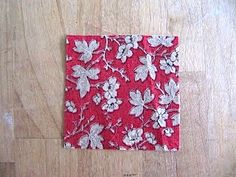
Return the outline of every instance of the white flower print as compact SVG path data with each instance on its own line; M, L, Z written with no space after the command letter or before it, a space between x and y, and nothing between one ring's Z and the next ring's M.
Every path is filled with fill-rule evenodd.
M167 94L162 95L161 94L159 103L162 104L168 104L172 102L172 100L175 104L179 104L179 92L178 94L179 87L175 82L173 79L170 79L169 83L165 84L165 91Z
M158 107L157 110L158 111L155 111L151 117L151 121L152 120L154 121L153 128L156 129L160 128L161 127L166 127L166 120L168 117L168 113L167 113L165 108Z
M100 103L102 99L102 98L101 94L97 93L97 94L93 96L93 101L96 105L100 104Z
M171 152L176 151L178 150L176 148L170 149L166 146L168 145L164 145L162 146L158 144L158 145L155 146L155 150L158 151L162 151L166 152L171 151Z
M153 133L146 132L145 135L146 140L151 144L154 145L157 143L156 139Z
M73 101L71 101L67 100L65 103L66 109L67 107L68 112L75 113L77 112L77 110Z
M170 61L173 62L174 65L177 66L179 65L178 54L178 48L176 48L176 51L172 52L170 57Z
M165 71L165 74L175 73L176 71L176 70L175 66L174 66L172 61L169 59L164 59L160 60L160 69Z
M127 134L124 136L123 141L126 145L130 146L134 146L133 145L138 143L143 140L142 135L143 133L143 129L139 128L133 128L129 130L128 130Z
M103 137L100 135L99 135L102 131L104 127L104 126L97 123L96 123L92 125L91 124L90 132L87 134L81 137L78 143L81 148L81 149L85 149L88 148L89 144L92 149L97 149L95 148L102 149L103 149L103 146L101 141L103 141Z
M119 105L123 102L119 99L115 98L111 98L109 99L108 99L106 103L102 106L102 110L106 110L108 112L112 112L119 109Z
M178 57L177 59L178 54L175 52L173 52L169 58L165 57L164 59L160 60L160 69L165 71L165 74L176 73L176 69L175 66L178 66Z
M163 132L167 137L171 137L174 132L174 130L172 128L168 127L164 129L163 128Z
M176 114L171 118L172 120L172 125L175 126L179 125L180 123L180 114Z
M88 78L93 80L97 80L98 79L98 75L96 75L100 73L100 70L97 68L91 68L87 70L81 66L80 65L76 65L72 67L73 71L72 76L78 78L77 81L76 91L77 90L81 91L80 92L80 97L83 98L90 90L90 84Z
M142 82L146 79L148 75L154 80L155 80L156 76L157 68L152 64L152 60L151 55L147 54L146 57L140 57L140 61L143 65L138 66L135 70L135 81L141 80Z
M117 91L115 90L119 89L120 85L117 81L118 80L114 77L110 77L108 81L105 82L103 86L103 90L105 91L104 97L107 99L109 99L113 97L116 97L117 95Z
M129 100L132 105L133 105L135 106L131 108L130 113L131 115L135 115L135 117L136 117L140 116L143 112L143 111L145 104L150 103L154 98L154 94L151 94L151 92L149 88L144 91L144 95L142 99L142 95L140 91L138 90L134 91L130 91L130 97L131 99Z
M158 45L162 45L166 47L170 47L174 44L172 42L174 39L174 37L170 36L164 36L152 35L152 37L148 38L148 40L149 44L153 47L157 47Z
M132 50L131 52L131 47L134 45L130 44L126 44L128 45L123 45L119 46L118 51L116 58L119 59L121 59L122 63L125 63L128 57L131 57L133 54Z
M95 40L90 41L89 46L88 44L85 40L81 41L75 40L75 46L77 46L73 48L73 50L79 53L83 53L82 54L80 58L80 60L85 62L86 63L92 59L92 55L95 50L98 49L99 45L99 43Z
M64 143L64 148L67 149L73 149L76 148L72 146L71 143L67 142Z
M142 36L140 35L127 35L125 38L125 42L128 44L132 44L132 47L135 49L139 48L138 47L138 42L142 40Z

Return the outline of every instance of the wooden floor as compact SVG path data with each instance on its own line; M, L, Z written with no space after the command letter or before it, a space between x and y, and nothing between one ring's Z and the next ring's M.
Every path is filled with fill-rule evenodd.
M157 177L236 177L236 0L188 0L89 0L0 0L0 158L0 177L7 177ZM64 53L65 34L112 34L128 34L132 33L149 34L170 34L179 35L180 39L181 87L181 150L175 153L106 151L100 150L66 150L62 148L63 109L64 65L65 51Z

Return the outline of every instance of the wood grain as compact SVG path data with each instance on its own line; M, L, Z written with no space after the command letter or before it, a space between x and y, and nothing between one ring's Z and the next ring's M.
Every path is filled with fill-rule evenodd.
M230 177L236 176L236 53L236 0L227 0L223 1L215 0L188 1L180 0L147 0L98 0L72 0L68 1L60 0L8 0L0 2L0 133L0 176L67 177L81 176L86 177L153 177L158 176L165 177L187 177L191 176ZM124 34L136 33L145 34L171 34L180 36L181 88L181 150L176 153L100 151L66 150L62 148L61 138L63 126L64 59L64 40L66 34L115 34L113 33Z

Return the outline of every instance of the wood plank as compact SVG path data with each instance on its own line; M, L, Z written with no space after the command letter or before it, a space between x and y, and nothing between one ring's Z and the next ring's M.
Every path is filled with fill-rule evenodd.
M0 162L14 162L14 152L13 148L14 142L14 129L13 108L13 72L14 72L12 60L14 56L13 47L14 30L12 25L9 20L10 14L7 13L10 5L0 0L0 16L3 18L0 18L0 75L0 143Z
M15 163L11 162L7 162L3 163L5 162L0 162L0 171L1 177L16 177L15 170Z
M232 177L236 176L236 88L236 28L235 24L236 14L236 4L234 0L217 1L213 0L199 1L152 0L148 1L140 0L89 0L72 0L68 1L58 0L49 1L45 0L33 0L29 1L17 0L0 1L0 68L0 176L17 176L26 177L31 176L42 177L49 176L72 177L76 176L91 177L95 176L134 177L165 176L169 177L186 176L206 176L213 177L217 176ZM180 36L181 103L181 151L174 153L140 152L106 151L89 151L63 149L61 139L63 124L64 59L64 38L66 34L112 34L111 33L128 34L132 33L149 34L172 34Z

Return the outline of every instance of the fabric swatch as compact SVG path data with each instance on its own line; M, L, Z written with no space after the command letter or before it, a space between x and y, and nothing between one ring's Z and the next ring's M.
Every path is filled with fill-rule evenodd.
M68 35L66 38L65 101L64 114L64 148L98 149L137 150L152 150L175 151L179 149L179 126L180 122L179 107L179 72L178 47L178 37L174 36L142 35L102 35L104 36L90 35L86 36L80 35Z

